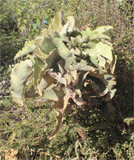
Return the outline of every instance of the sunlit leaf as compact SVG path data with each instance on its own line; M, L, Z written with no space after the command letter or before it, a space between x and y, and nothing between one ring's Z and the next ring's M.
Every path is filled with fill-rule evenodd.
M57 12L49 26L48 30L51 31L61 31L62 27L61 16L61 12Z
M47 38L44 38L43 42L41 43L40 48L45 54L49 54L49 52L53 50L54 48L55 50L55 45L53 43L53 39L49 37L45 37Z
M69 50L62 41L62 40L58 38L54 38L53 41L53 43L56 47L60 56L64 59L67 59L65 58L69 57L70 53Z
M31 75L33 72L32 68L32 64L30 60L26 60L24 61L19 62L21 63L16 64L14 68L12 69L11 78L11 91L12 97L14 101L21 105L23 105L23 101L24 89L26 83L28 79Z
M43 76L43 73L45 69L46 65L43 61L38 58L37 58L35 62L34 68L34 72L33 76L34 80L34 85L36 89L38 94L39 94L41 97L42 93L40 90L39 85L41 80Z
M29 53L33 52L35 50L36 46L34 43L34 41L28 41L30 42L26 42L23 48L21 48L23 49L19 51L16 55L14 59L16 60L16 59L26 55Z
M113 29L113 27L111 26L99 26L101 27L97 27L94 31L101 32L99 33L104 33L111 29Z

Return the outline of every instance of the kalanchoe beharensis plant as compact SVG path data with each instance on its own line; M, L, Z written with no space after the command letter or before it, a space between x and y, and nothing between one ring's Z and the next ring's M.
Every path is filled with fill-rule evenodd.
M115 79L113 75L115 67L117 57L112 53L112 46L110 42L109 43L110 38L104 33L113 27L109 26L102 26L92 31L88 28L82 31L78 30L75 26L75 20L73 16L67 17L67 23L64 25L62 25L61 18L61 14L59 11L55 16L48 28L43 30L40 35L33 40L25 43L24 48L17 53L15 57L15 60L23 56L23 60L21 60L12 68L11 79L11 92L13 100L19 104L19 105L23 105L24 100L31 99L45 103L51 102L52 106L57 112L57 121L55 129L49 137L50 139L56 136L62 125L63 120L66 109L71 106L71 103L78 105L84 105L85 103L83 99L85 93L89 99L96 97L101 97L105 96L106 99L110 99L114 96L116 89L113 89L116 83ZM31 83L29 87L25 87Z

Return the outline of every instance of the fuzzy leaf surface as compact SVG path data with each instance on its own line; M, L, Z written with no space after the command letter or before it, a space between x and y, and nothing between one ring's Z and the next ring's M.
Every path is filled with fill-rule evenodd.
M31 75L33 72L32 68L32 64L30 60L26 60L24 61L19 62L21 63L16 64L14 68L12 69L11 78L11 91L12 97L14 101L21 105L23 105L23 101L24 89L26 83L28 79Z

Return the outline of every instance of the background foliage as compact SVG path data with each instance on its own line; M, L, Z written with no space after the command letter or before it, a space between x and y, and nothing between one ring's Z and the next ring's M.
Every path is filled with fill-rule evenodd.
M134 85L133 78L134 69L133 65L134 55L134 36L133 29L134 23L133 14L134 8L133 1L123 1L119 4L117 0L104 0L100 1L96 0L64 0L56 1L32 0L27 1L25 0L0 0L0 26L1 30L0 35L0 50L1 54L0 79L0 131L0 144L1 156L4 156L4 151L12 149L17 150L18 159L65 159L89 159L112 160L116 159L123 160L132 160L134 156L134 126L133 95ZM115 29L109 32L109 36L112 38L112 42L114 45L114 52L118 57L116 69L117 87L117 92L113 100L104 103L101 99L97 99L91 103L91 105L80 108L72 108L70 111L71 115L67 115L61 133L54 139L49 142L46 138L53 129L54 123L55 125L54 113L49 106L42 106L39 104L28 104L23 108L11 102L9 95L9 85L10 87L9 77L10 69L7 69L9 65L13 64L13 58L16 53L22 46L25 40L30 39L37 35L40 31L40 30L48 25L55 12L60 9L64 12L64 16L73 15L77 18L77 26L83 28L87 25L93 29L101 25L112 25Z

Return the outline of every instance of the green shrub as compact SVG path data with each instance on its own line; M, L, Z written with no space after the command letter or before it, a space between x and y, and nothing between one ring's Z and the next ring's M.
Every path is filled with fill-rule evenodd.
M116 89L113 89L116 84L115 78L113 76L117 58L112 52L112 44L107 41L111 39L104 33L113 27L109 26L102 26L92 31L88 27L84 30L80 31L75 27L75 20L73 16L67 17L67 23L64 25L62 25L61 16L61 12L58 12L52 21L47 29L43 30L41 35L36 37L34 40L25 43L23 49L18 52L15 57L15 60L21 57L26 58L15 65L12 70L11 77L11 91L13 100L19 104L19 105L23 105L23 98L33 98L42 102L46 103L51 102L53 103L53 108L58 112L57 119L57 124L55 130L49 138L50 139L54 137L58 132L61 127L64 117L65 111L73 106L73 101L77 106L86 104L83 99L87 96L86 103L94 97L103 97L107 94L107 99L112 99L115 93ZM31 82L31 88L27 91L25 91L26 83L29 85L29 79Z
M91 105L86 106L83 108L74 106L70 111L70 115L66 115L62 129L55 139L48 141L44 141L41 129L36 129L44 123L44 119L34 115L40 115L41 112L46 116L48 112L51 112L51 108L44 106L34 106L34 104L27 104L28 107L21 107L11 103L9 99L2 99L1 103L0 114L1 115L0 128L1 148L11 149L14 145L14 149L19 149L18 159L56 159L74 159L72 158L81 159L102 159L106 160L123 159L121 160L133 159L134 138L133 133L133 123L132 119L133 115L133 76L134 71L133 64L133 21L133 17L132 13L134 5L130 5L124 0L122 6L118 5L116 0L103 1L93 0L92 1L86 0L79 2L79 5L68 0L68 4L65 6L63 1L63 7L67 7L68 13L64 15L75 15L78 27L82 27L84 25L89 26L93 31L97 26L106 25L112 25L113 29L108 33L111 38L114 45L114 52L118 57L115 73L116 74L117 84L116 86L117 90L116 94L112 101L107 102L103 102L101 98L97 99L96 101L92 101ZM13 130L18 134L18 119L14 118L20 116L19 110L22 111L19 130L23 131L23 135L18 135L18 139L14 139L14 142L9 138ZM47 121L48 127L51 127L46 131L45 139L53 129L55 123L53 118L57 114L52 112L52 117L47 120L53 119L53 121ZM23 123L21 125L21 120L25 121L31 130L25 129ZM31 117L35 117L35 121L33 118L29 119L28 116L22 116L31 114ZM7 117L10 117L9 127L7 123ZM34 141L34 133L38 134ZM16 113L13 119L12 117L12 113ZM31 126L32 122L35 128ZM81 128L80 132L77 128ZM26 147L30 149L26 151Z

